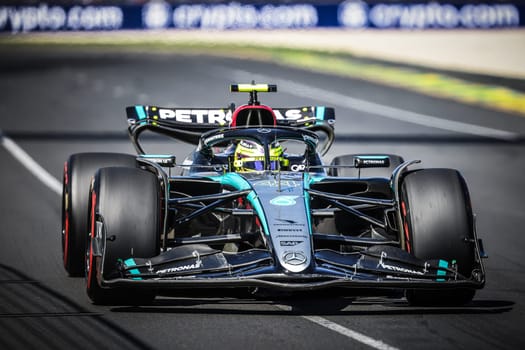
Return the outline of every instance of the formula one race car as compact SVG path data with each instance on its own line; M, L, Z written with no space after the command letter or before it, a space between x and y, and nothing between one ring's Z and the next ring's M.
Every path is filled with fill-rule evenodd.
M72 155L65 164L63 186L63 221L62 244L65 270L72 276L86 275L88 295L94 303L143 302L153 298L164 289L237 288L294 292L327 289L338 293L366 291L373 289L404 290L410 304L455 305L468 303L485 282L482 241L477 237L467 186L459 172L451 169L407 169L420 161L404 161L400 156L385 154L338 155L326 166L321 159L334 141L335 114L333 108L318 106L294 108L272 108L260 104L256 93L277 91L276 85L252 84L231 85L231 91L249 93L249 103L235 108L162 108L154 106L127 107L128 130L138 155L107 153L82 153ZM173 155L151 155L144 152L140 137L145 129L196 145L193 153L180 164Z

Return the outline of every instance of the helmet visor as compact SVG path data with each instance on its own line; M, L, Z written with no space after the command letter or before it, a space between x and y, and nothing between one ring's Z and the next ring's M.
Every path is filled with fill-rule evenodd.
M242 161L242 165L241 168L245 170L261 171L265 171L264 165L264 161L260 160L255 160L257 161ZM278 166L280 165L278 160L273 160L271 161L270 162L270 166L269 170L277 170L281 167Z

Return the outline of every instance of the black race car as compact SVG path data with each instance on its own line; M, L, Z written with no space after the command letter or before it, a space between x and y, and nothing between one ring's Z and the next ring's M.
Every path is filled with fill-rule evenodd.
M249 93L249 103L238 107L216 108L163 108L155 106L127 107L128 131L138 155L107 153L83 153L71 155L65 164L63 186L63 221L62 242L64 266L70 276L86 275L88 295L94 303L145 302L167 289L236 288L297 292L325 289L339 293L368 293L371 289L404 290L411 304L464 304L472 299L476 290L484 286L483 247L477 236L467 186L460 172L452 169L408 169L420 161L404 161L400 156L387 154L365 154L337 156L327 165L320 158L328 151L334 139L335 112L333 108L318 106L294 108L273 108L260 104L257 93L277 91L276 85L252 84L232 85L230 90ZM143 151L141 134L148 129L197 146L192 154L180 164L173 155L151 155Z

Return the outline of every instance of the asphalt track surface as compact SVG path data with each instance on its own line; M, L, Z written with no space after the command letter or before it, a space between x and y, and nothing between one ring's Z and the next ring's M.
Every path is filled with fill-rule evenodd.
M525 345L524 325L525 277L523 221L525 210L523 175L525 171L524 118L368 83L248 61L178 55L141 55L19 51L3 52L0 59L0 129L3 134L0 150L1 177L0 186L0 349L122 348L261 349L275 348L306 349L367 349L371 348L428 349L519 349ZM298 297L246 298L186 295L173 298L159 297L152 305L137 307L92 305L85 294L83 278L68 278L62 267L60 244L61 216L59 185L64 160L72 153L87 151L134 152L125 134L125 106L139 103L183 107L226 107L229 102L245 103L247 96L229 94L228 83L252 81L277 83L281 93L260 96L263 101L273 106L294 106L320 104L335 106L337 116L337 140L327 160L344 153L373 152L397 153L408 159L421 159L423 167L448 167L460 169L469 184L479 232L490 258L486 261L487 283L470 305L453 308L410 308L403 298L370 296L357 298ZM182 159L189 150L188 145L153 140L152 150L167 150Z

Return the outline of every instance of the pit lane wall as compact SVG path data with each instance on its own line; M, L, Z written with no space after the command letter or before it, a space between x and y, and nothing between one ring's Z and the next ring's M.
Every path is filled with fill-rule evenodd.
M310 2L298 3L282 3L269 1L259 4L244 4L239 2L171 4L163 0L152 0L141 5L55 5L51 4L0 6L0 32L21 33L39 31L101 31L178 28L183 29L233 30L238 29L300 29L323 28L345 28L360 29L365 28L388 29L495 29L525 27L525 3L518 1L481 3L477 1L406 2L348 0L331 4Z

